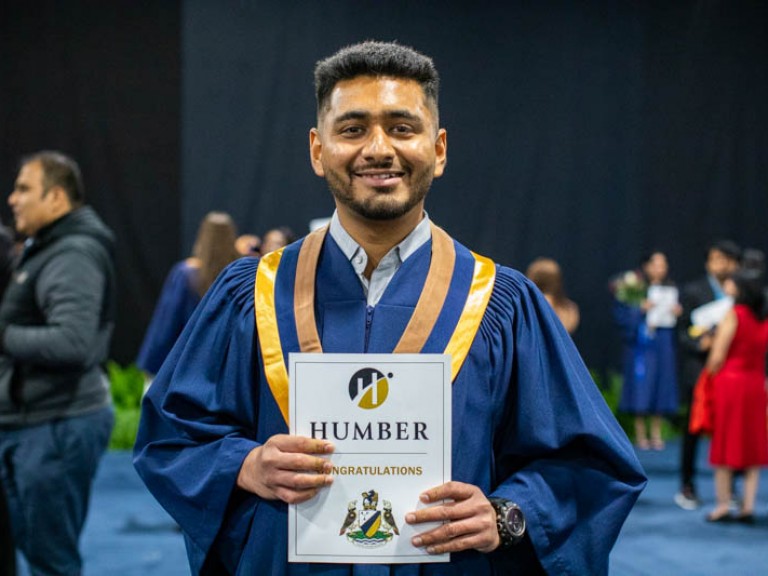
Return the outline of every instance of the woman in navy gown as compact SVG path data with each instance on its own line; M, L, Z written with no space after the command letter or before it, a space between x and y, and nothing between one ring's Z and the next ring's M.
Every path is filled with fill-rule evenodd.
M658 450L663 449L662 424L664 418L675 414L678 409L678 400L676 366L676 334L674 323L681 310L679 304L673 303L671 307L673 321L657 325L656 315L650 313L653 308L662 305L653 299L654 287L672 287L667 278L668 264L666 256L661 252L656 251L643 258L640 274L636 276L636 286L633 292L615 290L614 319L621 329L624 345L623 387L619 408L622 412L634 415L635 441L638 448L645 450L652 448ZM646 425L646 418L650 419L650 439Z
M234 222L228 214L221 212L209 212L201 223L193 249L192 256L174 265L167 277L142 344L137 361L137 366L151 377L156 374L203 296L224 267L240 256L234 247L237 235Z

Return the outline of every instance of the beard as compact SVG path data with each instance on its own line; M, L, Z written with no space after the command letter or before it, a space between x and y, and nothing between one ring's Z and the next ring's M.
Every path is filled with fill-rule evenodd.
M350 174L345 177L334 171L326 171L326 179L329 189L336 200L360 216L369 220L382 221L395 220L405 215L424 200L432 183L434 167L430 167L418 173L410 173L411 184L406 199L398 199L394 193L395 189L383 188L379 191L369 193L365 195L356 195L353 183L354 179Z

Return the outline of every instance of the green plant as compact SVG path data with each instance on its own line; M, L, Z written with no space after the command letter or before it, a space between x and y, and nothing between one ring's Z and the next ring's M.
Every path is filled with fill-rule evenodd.
M623 384L623 380L620 374L611 371L607 372L605 376L592 370L591 373L594 380L601 392L606 403L627 435L631 438L634 434L633 418L629 415L619 412L618 408Z
M118 450L127 450L132 448L135 442L140 414L140 406L145 384L145 377L143 372L133 364L123 367L113 361L108 361L107 370L115 413L115 424L108 448Z

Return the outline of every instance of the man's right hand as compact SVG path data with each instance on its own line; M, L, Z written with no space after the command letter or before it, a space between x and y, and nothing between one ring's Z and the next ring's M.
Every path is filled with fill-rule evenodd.
M293 436L280 434L271 437L267 442L251 451L246 457L240 470L237 481L238 487L256 494L264 499L271 500L279 499L292 504L303 502L314 497L321 488L332 483L333 478L329 475L333 465L327 460L315 455L332 453L335 447L329 442L301 436Z

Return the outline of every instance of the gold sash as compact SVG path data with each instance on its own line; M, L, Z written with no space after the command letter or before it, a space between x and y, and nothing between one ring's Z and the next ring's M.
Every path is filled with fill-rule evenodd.
M259 339L266 377L271 391L284 418L288 424L288 375L281 344L276 316L274 287L283 249L263 256L258 265L255 288L255 312ZM410 320L393 353L416 353L420 352L431 333L442 309L452 279L456 256L453 240L440 228L431 223L432 241L432 257L425 284ZM317 329L314 311L316 269L327 228L325 227L307 236L303 242L298 257L294 294L294 314L299 345L302 352L323 352ZM491 260L473 253L475 260L472 282L463 310L444 353L451 355L452 381L456 377L470 349L491 295L495 278L495 265Z

